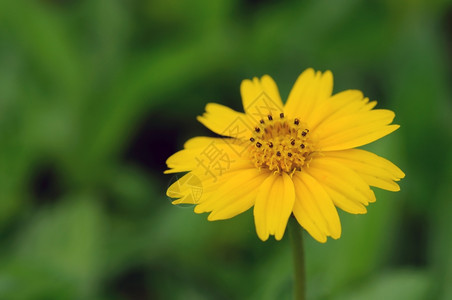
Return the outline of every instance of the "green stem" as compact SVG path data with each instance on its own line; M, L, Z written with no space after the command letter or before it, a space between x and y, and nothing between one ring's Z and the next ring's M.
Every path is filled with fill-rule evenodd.
M302 228L299 224L294 216L292 215L289 221L289 229L291 237L292 243L293 254L294 262L294 295L296 300L305 300L305 293L306 289L305 280L305 269L304 252L303 241Z

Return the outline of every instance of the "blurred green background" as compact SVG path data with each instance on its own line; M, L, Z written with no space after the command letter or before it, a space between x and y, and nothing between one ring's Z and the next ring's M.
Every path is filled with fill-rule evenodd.
M309 299L452 299L452 157L451 152L452 126L452 6L450 1L361 1L353 0L285 1L193 1L159 0L148 1L2 0L0 4L0 299L290 299L292 295L292 260L288 235L280 242L262 242L257 238L251 211L227 221L208 222L205 215L195 215L190 207L174 207L164 194L172 176L162 174L168 156L182 147L184 141L195 135L213 135L195 120L208 102L218 102L241 111L239 86L242 79L269 74L275 79L284 99L301 71L309 67L321 70L331 69L335 77L335 92L347 89L360 89L368 96L379 101L378 107L395 110L396 122L402 126L397 132L367 147L397 164L407 173L399 193L376 190L377 202L371 205L367 215L341 214L343 238L322 244L305 235Z

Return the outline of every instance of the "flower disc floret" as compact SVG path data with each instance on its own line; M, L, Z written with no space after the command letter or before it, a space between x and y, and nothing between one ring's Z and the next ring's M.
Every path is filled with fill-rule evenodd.
M309 161L312 153L314 152L314 146L307 124L303 122L298 118L291 119L286 118L282 112L279 116L268 115L266 120L261 120L254 130L253 135L249 140L253 145L250 151L251 158L256 168L260 169L267 169L276 173L280 173L284 172L291 175L297 171L301 171L303 165Z

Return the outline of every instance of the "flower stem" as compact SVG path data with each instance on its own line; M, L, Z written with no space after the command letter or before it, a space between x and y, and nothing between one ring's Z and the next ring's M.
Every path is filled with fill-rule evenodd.
M292 215L289 221L289 229L291 237L294 262L294 296L295 300L305 300L305 270L304 251L303 242L302 227L298 223L295 217Z

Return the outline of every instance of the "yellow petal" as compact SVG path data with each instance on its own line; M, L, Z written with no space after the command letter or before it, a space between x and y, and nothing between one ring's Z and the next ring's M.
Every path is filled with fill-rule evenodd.
M207 219L211 221L231 218L249 209L254 205L256 197L256 191L269 175L267 172L260 172L256 169L246 170L251 174L243 174L240 172L235 180L235 185L230 184L229 188L223 187L219 194L223 194L217 197L215 201L215 205L211 213ZM246 182L246 184L242 183Z
M309 226L305 228L313 237L322 242L326 241L326 236L330 236L336 239L340 237L341 233L341 225L337 211L330 197L319 182L305 172L302 172L294 174L293 179L295 187L296 197L296 201L294 207L294 213L300 224L307 224ZM303 221L304 218L308 218L308 222ZM310 220L314 224L308 224ZM320 233L315 231L320 231Z
M173 183L167 190L167 196L173 198L180 198L173 201L172 204L202 204L212 202L211 200L218 196L222 196L223 191L227 191L236 178L242 177L242 179L251 180L260 174L257 169L250 165L247 166L243 165L239 168L233 168L228 170L220 176L216 177L212 177L210 174L198 169L199 170L192 171L186 174ZM202 206L197 208L197 212L204 212L214 210L211 207L204 210L200 209L207 206ZM230 190L229 191L229 195L234 195ZM264 179L266 178L261 178L261 183Z
M207 111L201 116L197 117L198 121L211 130L216 133L220 135L231 137L239 139L248 139L252 136L252 132L254 124L250 122L249 118L244 114L233 110L225 106L219 104L213 103L207 104L205 110Z
M213 186L213 190L208 189L207 191L213 193L208 198L195 208L195 212L199 213L208 212L220 209L227 205L230 201L230 199L236 199L243 195L248 191L246 186L245 188L243 182L251 183L249 184L251 185L255 183L256 179L261 179L261 184L266 177L260 177L262 174L256 168L252 167L247 169L243 169L236 171L229 172L222 177L218 185Z
M389 125L395 116L393 112L389 110L372 110L364 112L362 111L352 114L345 115L339 118L330 118L320 124L315 130L318 140L318 147L323 151L328 151L343 150L361 146L372 142L398 129L400 125Z
M164 172L165 174L199 170L209 174L213 177L218 177L226 171L231 169L251 166L251 162L245 158L244 154L250 144L249 141L240 140L229 138L220 138L198 137L190 140L184 144L185 149L177 152L168 158L166 162L169 169Z
M325 156L330 157L336 161L345 165L353 170L364 179L367 184L387 190L392 191L399 191L400 187L393 181L398 181L406 175L395 165L389 161L379 156L367 151L358 149L349 149L349 150L325 152Z
M207 191L213 183L213 181L208 181L202 182L202 178L198 175L193 172L189 172L180 178L171 185L167 190L167 196L171 198L178 198L171 203L176 204L197 204L202 200L202 196L205 196Z
M297 200L296 200L294 204L293 213L297 220L300 225L316 240L321 243L325 243L327 241L327 237L325 233L320 230L316 224L312 219L309 214L307 210L299 204Z
M283 112L283 106L277 86L273 79L269 75L264 75L260 80L256 77L252 80L243 80L240 87L244 110L253 124L258 124L261 119L265 119L269 115L275 116Z
M330 196L336 206L346 212L354 214L363 214L367 213L367 210L365 206L360 202L356 200L350 198L344 193L332 188L330 185L325 185L324 188Z
M375 202L375 195L366 182L355 172L343 164L339 163L328 157L317 157L310 163L309 167L303 169L319 182L320 182L330 196L336 206L350 213L365 213L366 211L362 204L366 205L370 202Z
M284 110L288 116L300 118L301 120L309 125L311 124L311 118L313 111L331 96L333 85L333 76L331 72L327 71L322 74L320 71L315 72L312 68L306 70L299 76L290 93L286 104Z
M271 175L263 182L258 191L256 201L254 208L254 214L256 230L260 239L264 241L268 239L269 235L275 235L275 239L278 240L282 239L287 223L289 217L292 212L295 196L294 186L290 177L285 172L281 175L275 174Z
M205 148L203 147L205 147L212 143L213 139L212 137L207 137L199 136L201 137L197 137L191 138L184 143L184 149Z
M313 130L321 123L329 119L336 119L346 115L360 111L364 111L372 109L371 108L368 103L368 99L364 97L361 91L357 90L347 90L336 94L332 96L327 100L321 103L314 108L309 117L309 127Z

